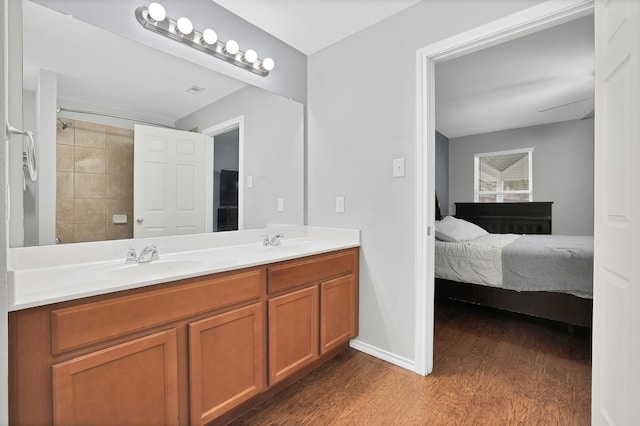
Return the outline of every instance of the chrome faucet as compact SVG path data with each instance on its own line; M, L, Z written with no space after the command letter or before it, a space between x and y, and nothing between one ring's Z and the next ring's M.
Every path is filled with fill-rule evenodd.
M146 263L150 262L154 260L158 260L159 256L157 248L155 245L151 245L144 248L142 250L140 254L137 259L138 264L139 263Z
M263 246L276 246L280 245L281 241L281 238L284 238L285 234L276 234L272 237L268 237L270 236L266 234L262 236L263 238Z

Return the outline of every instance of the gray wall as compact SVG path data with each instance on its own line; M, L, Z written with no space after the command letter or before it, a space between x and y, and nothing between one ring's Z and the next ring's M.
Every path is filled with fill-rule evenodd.
M533 201L553 201L553 233L569 235L593 235L594 217L594 119L585 119L503 131L450 139L449 144L449 202L473 202L474 154L521 148L533 147ZM453 212L452 203L449 210Z
M357 341L391 360L411 366L415 359L415 310L416 282L415 239L416 85L416 50L441 40L539 3L534 0L506 1L502 0L470 1L431 0L421 2L385 20L310 56L308 62L308 225L361 229L360 292L360 333ZM392 178L393 158L406 158L406 178ZM336 196L345 196L345 213L335 213Z
M449 139L445 136L438 132L436 132L435 147L435 186L436 192L441 209L442 216L445 216L449 214L449 145Z
M253 188L244 188L244 229L264 228L269 223L302 225L304 220L304 145L303 105L254 87L248 86L243 89L178 121L177 126L182 129L192 129L197 127L200 131L242 115L244 119L244 176L253 176ZM285 211L281 212L276 211L277 198L285 198Z

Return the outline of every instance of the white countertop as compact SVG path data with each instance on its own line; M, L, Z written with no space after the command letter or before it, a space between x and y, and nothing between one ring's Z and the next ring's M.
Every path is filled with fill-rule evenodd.
M49 246L14 248L9 249L8 282L9 311L13 311L65 301L141 287L193 277L261 265L348 248L360 246L360 235L358 230L297 226L283 227L270 227L265 229L180 236L122 240ZM128 249L133 246L139 254L143 247L157 245L160 259L149 263L126 264L125 260ZM272 235L278 233L286 234L279 246L263 247L261 235Z

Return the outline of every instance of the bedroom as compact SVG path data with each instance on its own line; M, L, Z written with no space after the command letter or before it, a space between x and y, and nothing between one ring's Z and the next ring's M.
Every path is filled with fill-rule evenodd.
M547 233L570 236L570 240L584 241L592 256L593 216L593 163L594 159L593 96L593 16L590 15L483 50L438 64L436 71L436 191L440 199L440 208L443 216L456 214L456 203L480 201L522 201L551 202L548 207L529 205L521 208L537 208L550 210L549 224L544 231L524 229L510 233ZM502 277L490 278L491 269L481 269L465 278L465 264L457 264L455 258L440 253L436 242L436 277L491 286L501 285ZM556 310L583 310L575 314L556 314L550 318L590 327L591 307L584 301L561 295ZM438 282L440 294L463 299L473 297L464 292L480 292L483 301L491 303L497 292L492 289L456 286ZM496 178L500 189L503 184L503 180L526 182L520 193L498 195L482 187L483 178L488 186ZM530 293L516 294L505 292L511 310L524 313L532 313ZM463 206L469 215L478 208L471 204ZM562 286L573 278L554 279ZM571 283L571 289L583 289L582 283ZM483 214L501 214L497 212L489 212L489 206L484 206ZM494 169L491 162L507 161ZM505 230L494 231L482 223L488 231L509 233ZM459 271L449 270L449 264L457 266ZM586 277L583 281L592 281L590 270ZM520 270L517 276L524 276L528 271ZM533 216L537 212L527 211L527 215ZM505 247L503 257L509 253Z
M553 233L571 235L593 235L593 144L594 74L593 15L576 20L471 54L436 64L436 128L449 144L436 144L436 187L443 215L454 213L454 202L473 202L473 155L507 150L533 148L533 201L553 201Z
M522 157L525 166L518 169L517 165L499 168L499 172L517 169L508 179L531 179L530 194L511 194L512 200L550 202L549 233L585 241L591 257L584 262L589 271L588 277L574 280L579 288L588 281L590 293L592 280L593 192L594 132L593 123L593 16L590 15L492 47L436 64L436 191L442 216L455 215L458 203L460 217L483 225L491 232L508 232L490 229L494 218L467 218L475 212L478 195L474 193L474 173L474 158L487 164L479 154ZM587 298L561 293L515 291L491 288L502 284L502 271L496 266L497 278L493 280L491 267L478 266L480 260L459 262L456 256L467 255L467 251L457 253L458 242L443 243L438 240L440 232L447 241L446 221L436 223L436 330L441 317L446 328L452 316L458 314L466 321L483 321L486 315L512 322L504 328L514 327L518 320L553 329L560 324L569 323L570 334L561 325L558 334L549 336L559 346L573 347L579 341L583 350L573 353L575 365L590 366L591 293ZM482 328L473 326L467 337L471 343L485 335ZM482 214L501 214L488 204ZM467 308L468 303L495 309L489 310ZM507 249L503 246L501 267L505 268ZM530 175L526 153L513 152L531 150ZM578 386L588 393L589 383L581 382ZM573 324L579 325L581 336L575 336ZM470 250L476 247L473 240L463 246ZM542 322L536 317L547 318L563 322ZM494 200L502 196L487 194L484 199ZM512 210L516 212L528 207L516 204ZM486 242L501 244L496 238ZM510 226L521 226L512 220ZM524 313L511 315L504 312Z

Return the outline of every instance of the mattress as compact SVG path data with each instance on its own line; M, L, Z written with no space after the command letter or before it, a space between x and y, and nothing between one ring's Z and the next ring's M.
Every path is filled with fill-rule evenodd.
M500 234L487 234L471 240L460 242L447 242L436 240L435 249L435 277L447 280L502 288L519 291L548 291L569 293L581 297L592 297L593 277L593 236L532 235Z
M471 283L495 287L503 287L502 260L502 251L505 246L518 239L521 235L511 234L487 234L469 241L459 242L447 242L436 240L435 249L435 277L460 282Z
M503 288L519 291L556 291L570 293L580 297L592 297L593 289L593 236L538 235L525 235L504 248L502 255L503 273Z

